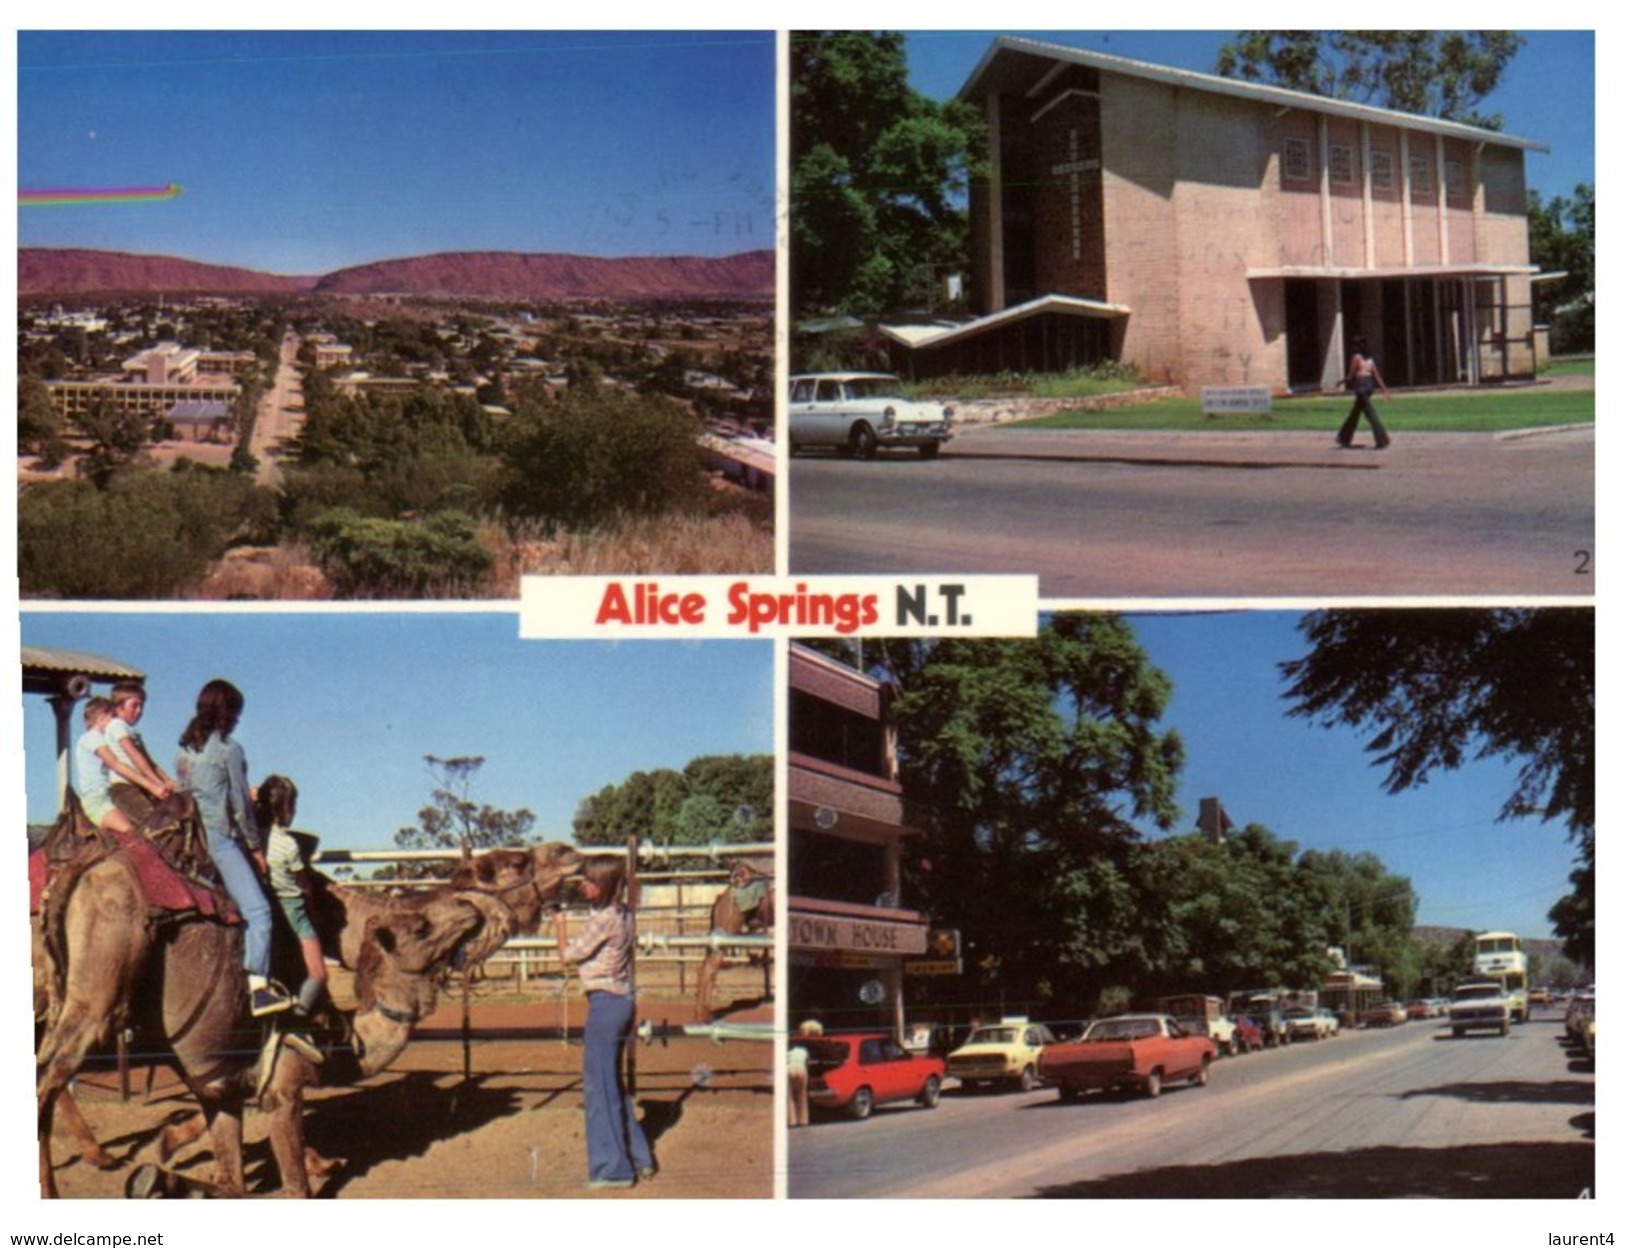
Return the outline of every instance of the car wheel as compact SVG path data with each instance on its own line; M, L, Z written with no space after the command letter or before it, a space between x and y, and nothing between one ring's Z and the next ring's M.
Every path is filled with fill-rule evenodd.
M921 1106L927 1109L935 1108L939 1103L941 1092L941 1083L937 1076L931 1074L927 1079L918 1101Z
M878 440L873 430L868 424L859 422L853 429L850 438L851 453L859 460L869 460L874 457L878 444Z
M1160 1096L1162 1089L1162 1076L1160 1070L1153 1070L1146 1078L1144 1089L1147 1098L1154 1099Z
M1023 1068L1018 1081L1020 1090L1024 1092L1031 1092L1037 1085L1038 1081L1034 1069L1030 1064Z
M874 1106L874 1102L872 1090L865 1086L858 1089L848 1107L848 1113L851 1118L861 1121L869 1117Z
M1499 1028L1499 1035L1506 1038L1510 1033L1510 1026L1509 1022L1503 1020Z
M1461 1039L1465 1032L1465 1028L1459 1027L1452 1027L1452 1034L1455 1039Z
M918 450L919 454L922 459L931 459L936 458L940 450L940 443L930 442L919 446Z
M1067 1084L1061 1084L1058 1089L1058 1097L1061 1102L1068 1103L1075 1103L1083 1099L1083 1093L1081 1089Z
M1199 1069L1190 1079L1191 1084L1198 1087L1206 1086L1209 1082L1210 1060L1204 1055Z

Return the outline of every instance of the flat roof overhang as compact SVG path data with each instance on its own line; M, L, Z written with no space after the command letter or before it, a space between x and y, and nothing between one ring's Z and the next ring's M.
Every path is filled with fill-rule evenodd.
M1334 266L1281 266L1266 268L1248 268L1246 275L1248 280L1297 279L1383 279L1520 276L1533 276L1540 270L1534 265L1494 264L1472 264L1423 266L1388 266L1369 268Z
M911 349L934 348L965 340L1018 321L1043 314L1058 314L1097 319L1126 318L1131 312L1127 306L1063 295L1049 294L969 322L948 326L879 326L880 332Z
M1255 101L1263 104L1326 114L1516 149L1549 152L1548 144L1475 126L1194 71L1184 70L1022 37L998 35L956 96L967 102L987 93L1037 93L1051 80L1057 65L1072 64L1183 88Z

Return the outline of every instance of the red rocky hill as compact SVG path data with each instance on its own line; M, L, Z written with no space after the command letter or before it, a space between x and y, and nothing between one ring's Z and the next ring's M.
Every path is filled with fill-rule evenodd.
M25 248L18 251L18 294L157 293L273 294L309 290L315 285L315 278L285 277L239 268L206 264L174 257L79 249Z
M285 293L311 290L336 295L395 294L529 300L582 298L620 300L717 298L724 299L770 299L774 291L774 254L766 249L721 257L649 257L601 258L549 253L481 252L447 253L379 262L343 269L315 278L286 277L165 257L70 249L20 249L19 254L19 293L24 295L129 292Z

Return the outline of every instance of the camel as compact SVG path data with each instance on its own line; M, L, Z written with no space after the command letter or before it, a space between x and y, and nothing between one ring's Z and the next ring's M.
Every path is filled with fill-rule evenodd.
M240 1042L257 1027L247 1016L240 927L198 919L155 925L126 856L101 851L70 863L51 887L43 920L47 973L46 1031L36 1057L41 1191L47 1198L57 1195L50 1150L54 1111L71 1103L65 1089L90 1050L139 1014L160 1033L207 1123L215 1156L214 1194L243 1195L242 1111L254 1085L258 1046ZM310 913L328 953L356 972L357 1009L349 1021L350 1047L332 1052L324 1072L334 1076L352 1052L358 1075L377 1074L399 1055L415 1023L434 1006L437 975L455 959L475 964L491 954L516 930L514 911L492 892L438 888L395 898L368 894L315 877ZM271 1120L270 1141L285 1195L310 1195L302 1126L303 1088L316 1081L316 1068L286 1046L279 1046L258 1101ZM531 894L539 907L557 894L578 863L570 847L555 844L531 850ZM190 799L180 796L160 805L153 820L186 818ZM76 1108L63 1110L71 1125L84 1123Z
M734 935L771 932L774 922L775 891L772 877L741 858L731 864L728 886L717 897L712 906L709 931L713 934ZM719 949L709 949L699 971L695 1011L697 1022L711 1022L714 1018L713 996L717 977L725 962L725 954Z

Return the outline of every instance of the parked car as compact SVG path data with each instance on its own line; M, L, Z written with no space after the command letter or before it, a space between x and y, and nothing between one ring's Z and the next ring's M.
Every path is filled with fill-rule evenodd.
M1369 1027L1385 1027L1403 1024L1408 1020L1405 1007L1398 1002L1386 1001L1371 1007L1364 1014L1364 1024Z
M1433 1016L1433 1006L1431 1001L1424 999L1417 999L1407 1004L1406 1009L1407 1020L1425 1020Z
M1003 1019L999 1024L979 1027L973 1030L964 1045L950 1053L947 1060L947 1072L968 1087L1000 1084L1027 1092L1038 1086L1038 1063L1045 1046L1055 1043L1057 1039L1044 1024L1033 1023L1024 1018Z
M1250 1017L1240 1016L1233 1020L1235 1025L1234 1038L1236 1053L1257 1052L1265 1047L1264 1033Z
M1595 1012L1595 998L1593 991L1575 995L1566 1009L1564 1024L1566 1033L1571 1040L1577 1043L1583 1043L1585 1030L1588 1023L1594 1024Z
M1322 1019L1325 1037L1335 1037L1339 1035L1341 1030L1341 1023L1338 1013L1329 1007L1318 1007L1316 1013Z
M1217 1053L1233 1055L1237 1050L1234 1034L1236 1022L1226 1013L1224 1001L1219 997L1197 994L1186 994L1161 998L1157 1003L1158 1010L1176 1019L1185 1030L1193 1034L1208 1036L1214 1042Z
M1299 1006L1286 1009L1283 1013L1292 1040L1318 1040L1326 1038L1331 1034L1328 1028L1326 1019L1315 1009Z
M1073 1101L1089 1090L1130 1089L1155 1099L1167 1083L1187 1081L1196 1086L1205 1086L1216 1051L1210 1038L1188 1034L1174 1018L1157 1013L1106 1018L1093 1023L1080 1041L1047 1046L1041 1058L1039 1072L1044 1081L1056 1087L1062 1100Z
M824 447L861 459L870 459L880 447L916 448L922 457L932 458L951 437L952 409L939 403L913 400L901 396L901 381L891 373L849 373L801 374L790 379L789 416L789 442L792 455L803 448Z
M1486 980L1482 981L1468 981L1458 984L1449 1009L1449 1018L1452 1035L1459 1038L1471 1030L1493 1030L1503 1037L1509 1034L1512 1015L1512 1005L1500 981Z
M945 1068L942 1058L910 1053L889 1034L852 1034L800 1039L809 1052L809 1102L812 1108L827 1112L843 1111L854 1119L866 1119L877 1105L914 1100L927 1110L938 1105Z

